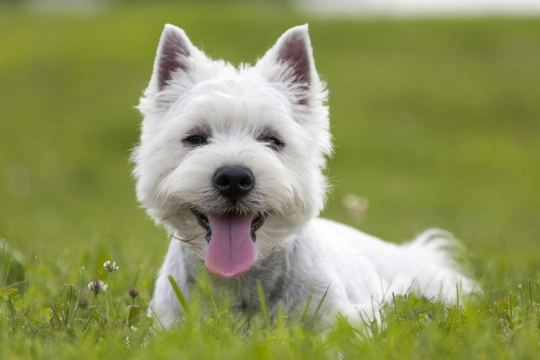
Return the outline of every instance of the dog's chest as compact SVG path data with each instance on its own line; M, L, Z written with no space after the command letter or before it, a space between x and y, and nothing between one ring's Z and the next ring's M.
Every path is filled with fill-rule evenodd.
M259 310L261 303L259 293L264 294L264 300L269 309L271 310L277 307L278 303L282 303L284 299L287 285L287 266L285 265L284 254L275 254L264 260L263 265L238 279L222 279L213 276L209 279L213 300L227 303L231 308L240 312L250 312Z

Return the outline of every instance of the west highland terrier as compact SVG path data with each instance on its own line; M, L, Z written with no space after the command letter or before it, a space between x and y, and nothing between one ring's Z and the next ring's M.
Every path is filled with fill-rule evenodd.
M160 40L150 82L140 101L139 109L144 117L140 144L133 154L138 199L157 224L164 224L172 238L169 249L155 286L150 312L164 328L169 327L182 317L182 309L168 278L171 274L185 296L192 294L200 265L205 265L212 283L226 291L234 308L241 311L258 309L257 282L261 283L271 315L281 306L288 312L301 311L310 303L312 314L324 295L320 322L329 325L338 313L353 321L376 318L381 305L393 297L410 293L451 304L456 303L460 296L473 292L476 286L471 278L464 276L448 251L455 243L448 233L429 229L412 242L402 245L391 244L347 226L317 217L324 206L327 184L323 171L332 150L326 89L315 68L307 25L292 28L284 33L277 42L254 66L244 65L237 67L221 60L213 60L192 44L182 29L166 24Z

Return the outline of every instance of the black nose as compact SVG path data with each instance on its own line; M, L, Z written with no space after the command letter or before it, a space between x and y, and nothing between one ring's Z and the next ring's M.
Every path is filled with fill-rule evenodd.
M254 186L254 177L252 171L246 168L238 166L231 166L229 167L222 167L215 172L213 179L213 185L219 192L223 196L233 201L237 201L252 190Z

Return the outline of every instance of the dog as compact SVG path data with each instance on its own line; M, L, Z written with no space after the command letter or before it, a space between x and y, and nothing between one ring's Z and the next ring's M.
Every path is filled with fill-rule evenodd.
M169 249L156 282L148 313L164 328L169 328L182 318L182 309L168 276L172 277L184 295L189 298L197 281L198 269L204 265L213 284L226 292L232 306L239 311L256 310L260 307L257 284L261 284L267 306L272 316L280 307L291 313L307 309L312 315L321 302L320 323L330 327L339 314L352 321L375 320L382 305L394 296L412 294L452 305L477 289L476 281L463 274L450 249L459 245L448 233L438 230L428 230L409 243L398 245L386 242L347 226L317 217L324 206L328 185L324 173L326 162L332 151L326 88L316 70L307 25L294 27L285 32L256 64L236 67L222 60L213 60L192 44L183 29L166 24L160 39L150 81L140 100L138 108L143 117L140 142L133 151L134 173L138 200L156 223L164 225L171 237Z

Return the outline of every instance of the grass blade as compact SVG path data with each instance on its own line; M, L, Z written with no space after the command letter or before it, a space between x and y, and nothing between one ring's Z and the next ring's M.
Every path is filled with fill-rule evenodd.
M260 304L260 308L264 318L267 326L270 326L270 317L268 308L265 299L264 291L260 280L257 280L257 290L259 298Z
M170 276L169 274L168 279L174 291L176 296L184 310L188 315L190 311L189 306L189 305L181 290L178 285L174 279L171 275Z
M327 286L327 287L317 306L317 307L313 315L312 324L314 323L316 319L324 301L328 293L331 283Z
M311 303L313 295L313 291L308 298L305 306L303 314L301 320L302 323L305 323L306 320L309 312L310 306L311 308Z

